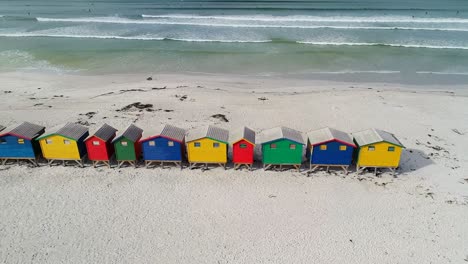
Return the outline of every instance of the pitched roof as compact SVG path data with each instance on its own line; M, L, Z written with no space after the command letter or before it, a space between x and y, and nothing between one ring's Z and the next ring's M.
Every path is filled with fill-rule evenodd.
M184 140L186 132L185 129L184 129L170 125L166 125L160 134L160 135L166 138L172 139L176 141L182 142Z
M229 132L228 130L213 126L209 126L201 129L190 130L187 136L187 142L207 137L217 141L219 141L227 144L229 137Z
M88 133L88 128L79 124L71 123L67 123L67 124L54 127L47 131L43 135L38 138L38 140L49 136L55 134L71 139L76 140L80 139L83 136Z
M113 127L107 124L104 124L92 135L104 141L108 141L110 139L116 134L117 131L118 130Z
M321 129L315 130L308 133L307 134L308 139L310 144L314 146L320 144L331 141L338 141L344 144L354 147L357 147L354 143L351 135L345 132L341 131L331 128L326 127Z
M290 128L284 127L276 127L271 129L263 131L262 136L262 144L268 143L279 139L287 139L304 145L304 140L301 132L298 131Z
M166 124L164 127L160 128L155 131L148 131L148 133L147 134L145 129L145 138L140 141L145 141L150 140L157 137L162 137L175 141L182 143L184 140L186 132L185 129L184 129L174 126Z
M123 137L127 138L128 139L133 142L135 142L139 139L141 138L143 131L142 129L132 124L122 133L113 140L112 142L114 142L118 140Z
M402 147L404 147L402 143L392 134L388 132L382 130L374 129L369 129L363 131L352 133L353 136L356 142L359 146L363 146L380 142L386 142Z
M16 125L4 130L3 132L0 136L7 134L9 134L28 139L30 140L39 136L43 133L44 133L45 127L27 122L23 122L22 124ZM2 130L1 128L0 131Z
M242 127L242 128L235 131L233 132L235 133L230 134L229 141L233 144L243 139L247 140L248 141L253 144L255 144L256 136L256 132L251 129L247 127Z

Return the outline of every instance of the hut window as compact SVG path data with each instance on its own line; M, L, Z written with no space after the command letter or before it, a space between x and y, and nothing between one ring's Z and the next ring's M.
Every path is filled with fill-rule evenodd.
M247 148L247 144L243 143L241 145L240 143L240 148Z
M320 150L327 150L327 145L320 145Z
M45 140L46 144L51 144L54 142L50 139L47 139Z
M346 151L347 150L347 146L345 145L340 145L339 150L342 151Z
M213 148L219 148L220 144L218 143L213 143Z
M24 139L18 139L18 144L24 144Z
M6 140L4 139L0 139L0 144L6 144Z
M129 145L128 144L126 141L122 141L121 144L121 145L125 147Z
M389 147L388 148L388 152L394 152L395 151L395 147L391 146Z
M296 149L296 145L295 144L291 144L290 143L289 148L292 150Z
M270 149L276 149L277 147L277 145L275 144L270 144Z
M174 145L174 141L168 141L168 145L169 147L173 147Z
M368 151L375 151L375 146L368 146Z
M194 145L194 147L201 147L201 143L199 142L195 142Z
M93 141L93 145L95 146L99 146L100 144L100 142L98 141Z
M149 146L155 147L154 146L156 145L155 142L156 141L149 141Z
M69 145L70 144L70 140L63 140L63 142L65 145Z

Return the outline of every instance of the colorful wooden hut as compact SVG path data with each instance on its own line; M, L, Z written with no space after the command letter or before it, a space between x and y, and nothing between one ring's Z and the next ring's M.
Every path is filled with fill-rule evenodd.
M63 165L65 166L67 161L76 161L82 168L84 165L83 160L86 155L86 147L84 141L85 138L89 135L88 128L78 124L72 123L67 123L66 125L53 128L49 131L47 131L41 136L37 138L40 144L42 152L44 158L48 160L48 164L51 166L54 161L63 161Z
M158 163L162 166L166 163L172 163L182 168L182 160L185 147L185 130L171 125L166 125L162 128L155 132L144 132L146 133L140 142L142 147L142 152L146 167L148 168L151 164Z
M212 126L204 128L190 131L187 136L187 151L190 168L199 164L205 164L205 168L210 164L218 164L225 168L227 161L228 144L229 134L228 130Z
M279 166L281 170L283 165L292 166L299 171L302 163L302 159L304 140L301 132L285 127L278 127L267 130L262 133L262 158L264 171L273 166Z
M326 167L328 172L329 167L339 167L343 169L347 175L348 171L348 167L351 165L353 158L353 154L356 147L350 134L331 128L324 128L312 131L307 134L308 141L306 154L310 163L310 172L320 167Z
M27 160L37 166L37 158L40 154L40 149L39 144L35 139L44 133L45 127L27 122L22 123L6 129L0 129L0 160L3 166L9 160Z
M141 145L138 143L142 136L143 130L139 128L134 125L130 125L124 132L115 138L112 142L114 146L115 150L116 159L118 163L118 168L120 168L123 164L127 163L135 167L137 166L137 162L141 156Z
M247 127L243 127L243 128L239 130L234 132L230 137L230 141L232 145L232 161L236 170L242 166L246 166L249 169L251 169L254 162L254 152L256 136L256 132Z
M115 138L117 130L111 126L104 124L92 135L88 136L85 140L86 147L89 160L93 162L93 167L97 167L98 163L102 163L110 168L111 167L110 162L111 159L114 154L114 146L111 141Z
M392 134L388 132L376 129L370 129L354 133L353 132L354 141L358 147L356 160L357 172L358 174L367 168L374 168L374 173L377 174L377 168L388 168L394 175L399 165L402 149L404 148L403 144Z

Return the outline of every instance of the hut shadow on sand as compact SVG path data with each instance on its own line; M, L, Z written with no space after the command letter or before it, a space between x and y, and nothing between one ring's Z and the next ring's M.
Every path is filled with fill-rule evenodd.
M411 149L409 148L402 151L399 170L399 173L403 173L415 171L430 165L434 163L428 155L421 150L417 149Z

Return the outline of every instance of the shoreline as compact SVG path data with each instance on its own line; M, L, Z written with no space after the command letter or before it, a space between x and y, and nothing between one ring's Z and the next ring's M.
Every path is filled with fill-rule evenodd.
M232 83L244 81L245 84L250 84L254 85L256 81L267 81L273 79L276 81L268 83L271 87L265 89L276 88L284 88L287 82L295 82L288 85L288 89L308 86L309 90L334 89L362 88L371 87L375 89L402 90L424 92L424 90L431 91L458 91L464 95L464 90L468 90L468 84L464 83L454 84L446 84L442 83L430 84L414 84L381 81L383 82L361 81L333 80L334 73L330 73L329 78L325 79L308 79L303 77L307 74L287 74L283 75L279 74L235 74L187 71L174 73L170 72L161 72L157 73L151 72L129 73L113 73L85 72L77 71L73 73L67 72L35 71L10 70L0 72L0 78L22 78L27 75L29 78L38 79L62 80L67 78L71 79L78 78L95 78L98 80L105 80L111 78L115 78L119 80L125 78L129 78L135 82L145 80L149 77L156 78L160 78L159 81L171 83L178 79L186 79L193 82L214 82L227 79ZM278 81L284 86L280 87L276 82Z

